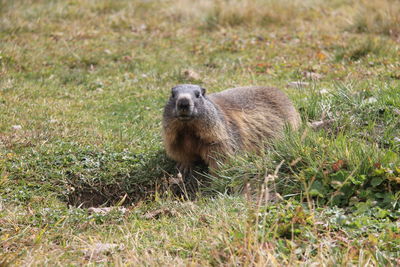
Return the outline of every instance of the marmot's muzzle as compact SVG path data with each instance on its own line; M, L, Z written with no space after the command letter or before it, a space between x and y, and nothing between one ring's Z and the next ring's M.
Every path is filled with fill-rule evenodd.
M177 104L177 106L178 110L182 111L189 110L190 108L190 100L187 98L180 98L182 99L178 99Z
M176 106L177 116L181 119L187 120L188 118L189 120L192 115L193 108L193 104L192 101L188 98L184 97L185 98L179 98L176 103Z

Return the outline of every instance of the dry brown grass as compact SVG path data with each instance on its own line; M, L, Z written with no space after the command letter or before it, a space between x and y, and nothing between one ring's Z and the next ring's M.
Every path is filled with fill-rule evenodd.
M287 25L299 20L312 20L320 16L321 1L317 0L313 0L301 1L297 0L291 1L265 0L245 1L247 0L223 0L211 1L213 0L198 1L178 0L171 4L166 14L168 18L172 18L178 21L184 21L190 24L194 24L201 25L201 27L210 30L226 27L245 26L267 26L272 24L281 25Z
M394 37L400 37L400 1L396 0L361 0L356 6L356 11L351 21L350 25L350 29L358 33L365 33L382 34Z

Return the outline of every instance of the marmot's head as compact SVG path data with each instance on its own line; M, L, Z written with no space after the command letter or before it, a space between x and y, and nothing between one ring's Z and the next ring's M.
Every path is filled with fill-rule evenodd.
M174 117L182 121L188 121L197 117L201 114L204 107L204 101L206 101L205 94L206 90L198 85L185 84L176 86L171 89L171 95L168 103L167 104L168 109L168 113Z

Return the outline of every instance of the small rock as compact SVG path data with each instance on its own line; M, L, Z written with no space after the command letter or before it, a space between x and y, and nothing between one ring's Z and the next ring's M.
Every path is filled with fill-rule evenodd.
M173 209L166 208L163 208L148 212L144 215L143 214L143 218L148 219L157 219L161 217L162 215L173 216L177 214L177 212Z
M142 24L138 26L133 26L131 27L131 31L135 33L141 32L147 30L147 28L148 28L146 24Z
M122 250L125 248L124 244L101 243L95 243L89 248L85 250L84 249L85 257L88 258L96 258L100 256L102 254L108 253L114 250Z
M394 137L394 141L400 143L400 138L398 137Z
M328 120L324 120L316 121L309 123L309 126L313 129L315 130L327 127L331 125L335 120L334 119L330 119Z
M92 207L88 208L88 210L89 213L93 213L105 215L109 213L113 210L116 210L124 214L125 212L126 214L127 209L123 207L105 207L99 208Z
M293 38L291 41L291 43L297 44L300 43L300 39L298 38Z
M147 25L145 24L141 24L139 27L139 29L143 31L147 29Z
M55 119L51 119L50 121L49 119L49 123L53 124L58 122L59 121Z
M14 125L11 127L12 129L18 131L16 130L21 130L22 128L22 126L20 125Z
M322 75L314 72L303 71L305 72L302 73L305 78L312 80L318 80L322 78Z
M394 109L394 113L400 116L400 110L398 109Z
M320 94L326 94L330 92L326 89L324 88L320 90Z
M189 70L184 70L182 73L185 78L189 80L201 80L201 79L200 75L196 72L192 70L188 69Z
M367 104L371 104L377 102L377 99L374 97L370 97L366 99L363 101L363 102Z
M291 88L302 88L307 86L310 84L307 82L298 81L294 82L289 82L287 86Z
M124 61L128 61L128 62L133 60L133 57L131 56L127 56L129 55L125 56L122 58Z
M125 246L123 244L119 244L105 243L95 243L93 247L95 250L99 252L114 249L121 249Z

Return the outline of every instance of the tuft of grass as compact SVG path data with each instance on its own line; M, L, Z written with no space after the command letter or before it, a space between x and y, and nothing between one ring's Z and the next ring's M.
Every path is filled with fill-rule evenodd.
M376 0L371 1L361 1L357 3L356 7L356 11L351 20L349 28L352 31L359 33L365 33L380 34L390 36L397 38L400 34L400 3L395 0L386 0L382 1Z
M179 21L183 21L187 22L200 24L202 29L209 30L221 29L228 27L246 26L255 27L267 27L270 25L281 25L294 23L296 21L317 19L318 15L317 9L322 5L319 1L277 1L273 0L261 1L228 0L208 1L199 1L195 2L184 0L179 0L169 12L169 16Z
M360 60L364 58L368 58L368 56L376 56L381 57L390 55L395 56L397 52L395 48L390 44L392 43L380 38L376 38L369 37L365 38L355 38L349 42L350 43L338 48L335 56L335 60L339 60L356 61Z
M317 93L309 95L303 108L304 120L319 120L334 121L322 131L313 132L310 128L306 127L298 133L289 133L281 140L277 141L261 155L245 155L235 157L229 164L225 164L219 173L219 177L212 179L211 185L208 190L241 192L245 190L248 183L259 187L278 166L280 176L274 178L277 182L273 185L284 198L297 196L301 199L308 200L316 198L317 203L342 206L351 206L357 203L372 203L376 206L394 211L391 216L398 217L399 185L397 178L400 173L399 147L392 136L400 135L400 125L394 109L400 104L396 100L400 99L399 91L395 88L388 88L377 91L351 91L352 86L338 85L337 89L328 98Z

